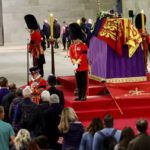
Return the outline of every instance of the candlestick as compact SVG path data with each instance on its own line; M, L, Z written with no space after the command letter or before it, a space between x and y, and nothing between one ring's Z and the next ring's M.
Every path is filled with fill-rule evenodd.
M79 20L78 18L77 23L80 27L80 19Z
M51 35L51 39L53 39L53 14L50 14L50 23L51 33L50 31Z
M142 25L142 33L145 33L145 25L144 21L145 23L144 18L144 11L142 9L141 13L141 17Z

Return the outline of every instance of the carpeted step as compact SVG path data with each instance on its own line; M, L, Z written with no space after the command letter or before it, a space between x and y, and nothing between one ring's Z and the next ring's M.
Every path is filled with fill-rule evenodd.
M67 88L74 90L76 88L76 84L75 77L73 76L58 76L57 79L60 85L61 85Z
M81 111L88 110L101 109L105 108L109 109L111 108L115 108L115 103L114 103L112 98L109 96L88 96L86 101L72 101L72 106L76 111L80 111L81 109ZM67 99L66 100L67 102Z
M122 109L123 114L122 115L117 107L114 109L102 109L86 111L76 111L76 112L78 116L80 121L84 121L91 120L95 117L98 117L103 118L106 114L110 114L113 115L114 118L121 118L119 119L136 117L141 118L148 117L149 115L150 110L150 106L146 106L144 107L133 107L127 108Z
M136 107L149 106L150 104L150 98L146 97L148 98L143 98L142 100L139 96L139 98L133 98L135 97L126 99L121 99L115 100L118 102L119 106L123 108Z
M88 95L92 96L93 95L103 95L104 93L104 89L105 87L101 82L95 81L91 79L89 79L88 90ZM76 87L76 85L75 76L60 76L58 77L57 78L57 79L59 83L60 84L65 87L70 89L74 91Z

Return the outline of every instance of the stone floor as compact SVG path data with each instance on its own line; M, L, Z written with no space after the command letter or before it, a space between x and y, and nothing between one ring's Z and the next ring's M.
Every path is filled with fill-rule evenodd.
M27 61L26 46L4 46L0 47L0 76L3 76L7 78L9 82L15 82L18 87L26 84L27 82L27 66L26 68ZM73 69L72 62L71 64L70 58L66 57L67 56L67 52L62 50L62 48L58 49L55 49L54 57L55 59L55 72L56 76L65 76L72 75L74 74ZM44 70L45 74L44 78L47 79L48 75L51 74L51 52L50 48L45 51L46 63L44 66ZM32 65L32 56L30 56L30 68ZM150 71L150 61L149 59L148 67L149 73Z
M7 78L8 78L9 83L12 82L16 83L17 86L21 86L26 84L27 82L27 66L26 68L27 61L26 46L3 46L5 47L0 47L0 76L4 76ZM62 50L61 48L59 49L55 49L54 57L55 59L55 72L56 76L69 75L73 75L74 73L73 71L73 67L71 63L70 58L66 57L67 56L67 52ZM45 75L44 78L47 79L48 75L51 74L51 52L50 48L45 51L46 64L44 66ZM30 56L30 66L32 66L32 56Z

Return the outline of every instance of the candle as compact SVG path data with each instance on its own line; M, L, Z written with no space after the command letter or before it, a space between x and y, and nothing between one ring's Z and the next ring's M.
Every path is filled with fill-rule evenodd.
M80 27L80 19L79 20L78 18L77 23Z
M53 14L50 14L50 22L51 34L51 39L53 39Z
M141 13L141 17L142 25L142 33L145 33L145 25L144 21L145 23L144 18L144 11L142 9Z

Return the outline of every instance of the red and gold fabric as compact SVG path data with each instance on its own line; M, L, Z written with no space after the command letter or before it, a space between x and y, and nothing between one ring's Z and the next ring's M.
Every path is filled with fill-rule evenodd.
M138 31L134 26L130 20L126 18L112 18L106 17L108 18L105 18L101 27L99 31L98 36L99 39L104 41L114 50L121 56L122 56L122 45L128 45L129 53L129 58L131 58L142 41L141 37Z
M29 82L29 84L31 88L33 93L33 97L32 98L33 102L36 102L34 103L39 104L40 100L40 96L43 91L46 90L47 84L46 80L41 77L37 80L35 81L30 80L32 81Z
M34 58L34 60L38 59L39 57L39 55L44 54L43 47L42 49L41 42L41 35L39 31L35 30L33 30L30 36L31 36L31 40L29 46L29 51L33 53L32 54Z
M122 20L122 24L124 32L123 37L124 40L123 41L124 46L125 44L128 45L129 54L129 58L131 58L135 52L136 50L139 46L142 41L141 35L140 35L138 31L134 26L133 24L129 19L125 18L123 19Z
M121 20L120 20L117 18L110 18L108 17L104 19L103 22L103 23L99 31L98 36L99 39L104 41L114 50L121 56L122 56L122 30L123 32L122 27Z
M88 67L87 54L88 47L85 45L87 44L85 44L81 42L82 43L80 43L76 45L75 43L70 46L70 51L69 49L70 55L70 56L72 63L73 63L77 62L79 65L79 67L75 70L78 71L84 71L88 70Z

